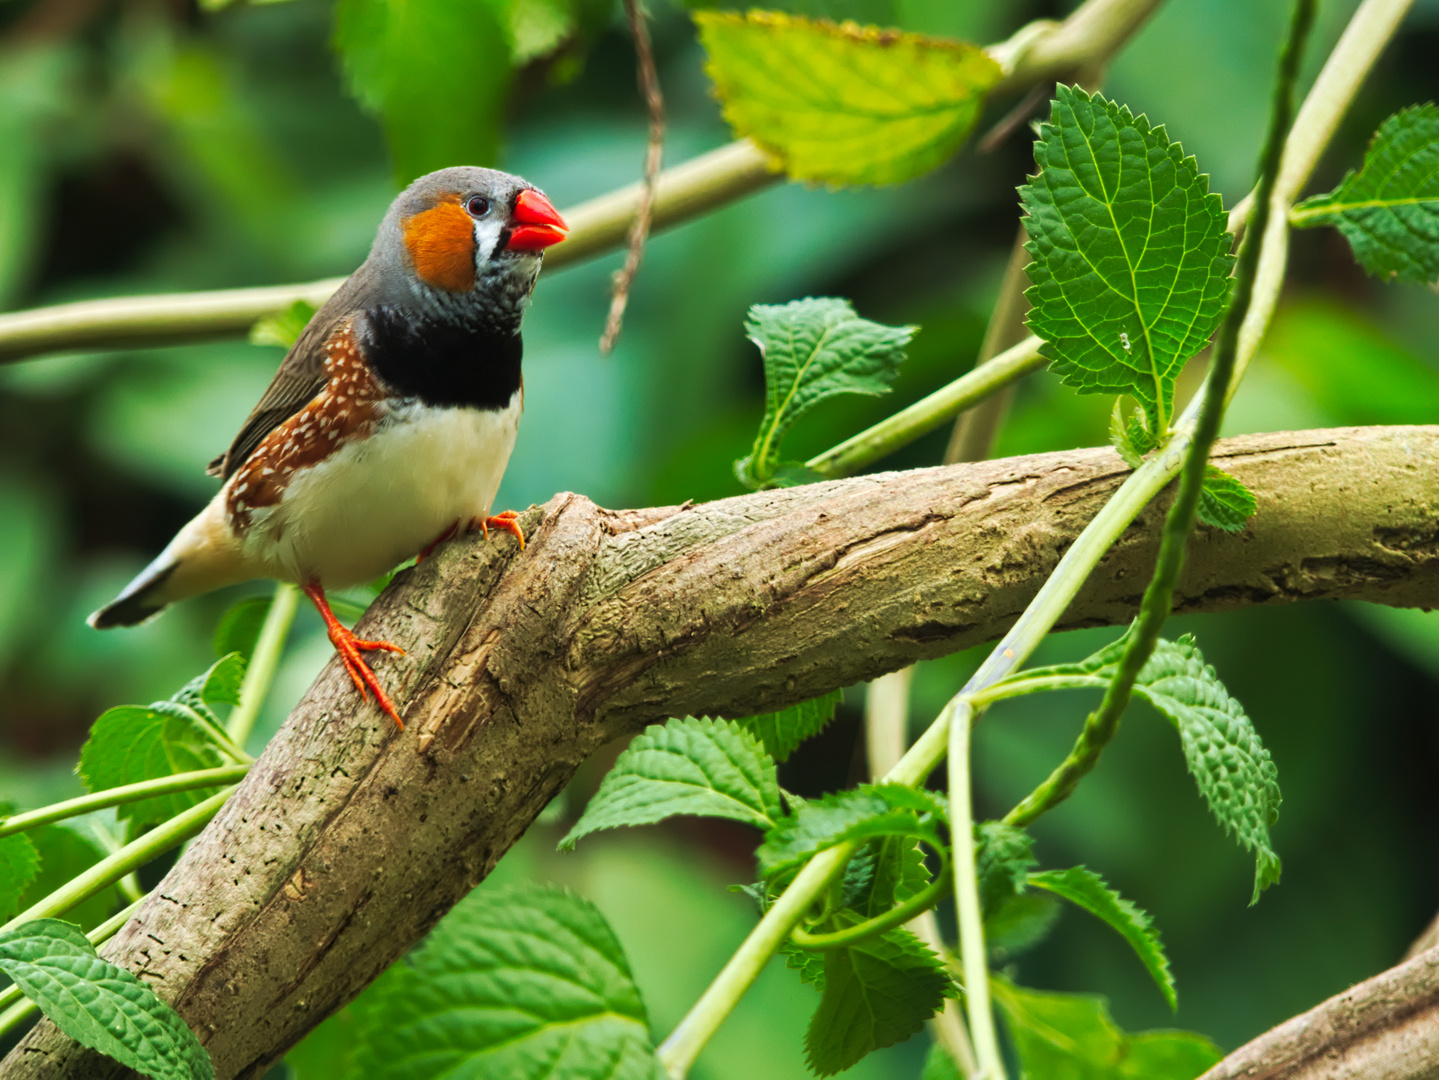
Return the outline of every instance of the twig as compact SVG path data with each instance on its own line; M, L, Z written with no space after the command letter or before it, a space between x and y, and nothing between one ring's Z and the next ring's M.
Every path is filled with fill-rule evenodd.
M646 102L650 120L644 179L634 220L629 230L627 255L623 268L615 275L612 302L599 347L601 355L609 355L619 334L633 281L638 269L649 230L661 162L665 127L664 103L659 84L647 22L637 0L625 0L624 8L635 41L639 86Z

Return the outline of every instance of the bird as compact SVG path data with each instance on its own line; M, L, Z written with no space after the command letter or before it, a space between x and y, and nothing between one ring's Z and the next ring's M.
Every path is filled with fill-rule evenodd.
M457 534L494 527L510 532L523 550L524 536L511 510L491 517L490 508L514 445L523 402L521 323L547 248L563 240L569 227L542 191L516 175L465 165L424 174L396 197L382 221L367 259L312 317L227 450L208 465L223 484L210 502L118 596L87 619L97 629L140 624L177 601L245 580L271 578L298 584L315 605L361 699L372 693L379 708L403 729L398 712L363 653L404 651L390 642L361 639L335 619L324 589L362 584Z

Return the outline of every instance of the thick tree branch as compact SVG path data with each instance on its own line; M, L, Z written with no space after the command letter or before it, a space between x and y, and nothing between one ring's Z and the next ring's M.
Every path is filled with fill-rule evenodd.
M195 1027L223 1078L257 1076L309 1029L355 994L481 879L597 746L672 715L762 712L999 635L1128 470L1105 448L849 479L686 507L612 512L565 493L524 519L532 543L519 556L507 541L453 543L396 581L365 618L365 634L397 641L409 656L377 665L409 725L403 734L369 708L358 711L351 684L333 664L321 675L236 794L104 954L138 971ZM1257 492L1260 513L1237 538L1204 529L1195 537L1175 606L1184 612L1339 596L1406 606L1439 606L1439 427L1341 429L1246 437L1219 444L1214 459ZM1063 620L1068 627L1127 622L1151 567L1162 506L1150 508L1114 548ZM0 1077L98 1077L115 1073L42 1023L0 1066Z

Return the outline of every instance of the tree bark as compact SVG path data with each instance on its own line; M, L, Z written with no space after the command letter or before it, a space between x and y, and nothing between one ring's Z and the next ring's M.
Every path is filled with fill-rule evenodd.
M255 1077L416 941L489 870L596 747L673 715L753 715L999 636L1025 606L1068 545L1128 472L1113 452L1102 448L870 476L681 507L611 512L569 493L522 517L530 543L521 555L507 540L453 542L394 582L364 618L363 635L398 642L408 655L376 664L407 724L404 733L357 698L337 664L327 667L222 811L103 954L137 972L180 1011L210 1052L219 1078ZM1402 606L1439 607L1439 427L1355 428L1253 436L1221 442L1214 458L1256 492L1260 511L1239 536L1201 527L1193 540L1175 606L1185 612L1343 596ZM1063 619L1064 628L1121 623L1131 618L1152 566L1162 507L1151 507L1112 549ZM0 1065L0 1077L108 1077L123 1072L41 1024Z

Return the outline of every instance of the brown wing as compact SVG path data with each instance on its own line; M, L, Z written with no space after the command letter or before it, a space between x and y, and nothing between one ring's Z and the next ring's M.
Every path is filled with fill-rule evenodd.
M271 383L240 429L228 450L210 463L206 472L227 481L269 433L313 399L327 381L324 369L326 346L334 332L350 313L351 279L313 316L281 364Z

